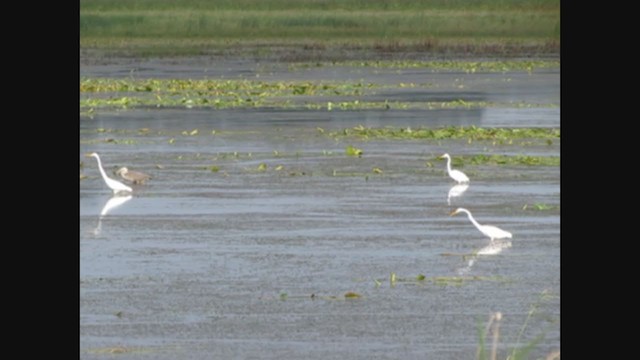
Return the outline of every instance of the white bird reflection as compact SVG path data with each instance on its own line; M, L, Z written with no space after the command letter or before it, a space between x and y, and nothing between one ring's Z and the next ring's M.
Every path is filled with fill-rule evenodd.
M470 184L457 184L453 186L452 186L449 191L448 193L447 200L448 205L451 205L451 198L460 196L468 189L469 185Z
M504 249L511 248L512 244L511 240L502 240L496 239L486 246L474 252L472 255L466 257L464 258L469 260L466 266L458 270L458 273L461 275L467 274L475 263L476 259L480 256L492 255L496 255L502 252Z
M103 218L113 209L120 206L131 199L133 195L128 195L124 196L120 195L114 195L106 202L101 211L99 217L97 226L94 230L94 235L100 234L101 230L101 223Z

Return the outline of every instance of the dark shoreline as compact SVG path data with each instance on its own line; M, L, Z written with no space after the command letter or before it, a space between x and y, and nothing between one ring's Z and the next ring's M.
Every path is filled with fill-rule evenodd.
M504 44L428 46L424 45L352 46L298 45L234 45L224 48L220 47L196 50L184 54L176 53L165 53L152 50L125 48L118 49L80 48L80 65L111 64L134 61L156 59L171 61L191 61L195 59L199 61L243 60L271 62L332 62L362 60L372 61L381 60L401 60L412 61L464 59L485 59L489 60L508 59L549 59L554 60L560 58L560 48L559 44L514 45Z

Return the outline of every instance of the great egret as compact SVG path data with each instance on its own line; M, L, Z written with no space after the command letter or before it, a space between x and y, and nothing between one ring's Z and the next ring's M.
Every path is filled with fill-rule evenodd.
M469 182L469 178L462 172L458 170L452 170L451 167L451 159L450 154L446 153L439 157L440 158L446 158L447 160L447 171L449 176L458 183L467 183Z
M114 194L125 191L128 192L132 192L132 188L116 180L109 178L106 174L101 164L101 161L97 153L94 152L86 156L95 157L98 163L99 170L107 186L112 189Z
M475 220L470 212L466 209L462 208L459 208L449 214L452 216L462 212L466 213L469 219L473 224L481 233L490 238L493 243L494 238L495 239L512 238L512 234L497 227L489 225L481 225Z
M150 175L141 172L135 171L131 171L126 167L122 167L116 171L116 174L120 176L122 178L135 184L142 184L147 180L151 178Z

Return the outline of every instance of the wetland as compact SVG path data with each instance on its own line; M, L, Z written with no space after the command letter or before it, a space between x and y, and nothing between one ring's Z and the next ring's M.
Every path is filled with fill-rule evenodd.
M477 335L494 313L501 312L498 359L531 345L529 358L543 358L560 350L560 74L558 61L496 63L489 61L463 61L437 66L432 63L291 63L192 57L186 60L131 58L80 63L80 357L98 359L114 356L131 359L220 358L339 358L475 359L483 337ZM122 166L153 176L145 185L134 185L131 196L113 196L101 177L95 161L84 154L97 151L110 178ZM511 240L492 243L463 216L448 216L457 206L470 209L480 224L491 224L514 233ZM447 175L442 153L451 153L453 167L465 172L471 180L468 187L458 187Z

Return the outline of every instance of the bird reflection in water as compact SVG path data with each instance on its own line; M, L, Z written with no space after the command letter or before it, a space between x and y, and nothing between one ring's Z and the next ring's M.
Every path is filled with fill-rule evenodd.
M94 230L94 235L99 235L101 231L101 227L102 219L113 209L120 206L128 201L132 198L132 195L114 195L106 202L101 211L96 228Z
M469 260L468 261L466 266L458 270L458 274L461 275L467 274L471 269L478 257L483 256L496 255L501 253L504 249L511 248L512 244L511 240L493 240L490 244L475 251L470 255L464 257Z
M447 198L447 204L451 206L451 198L460 196L469 188L469 184L456 184L450 188Z

